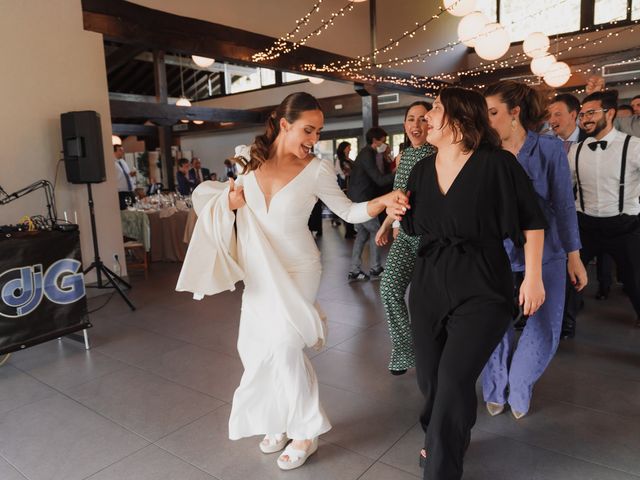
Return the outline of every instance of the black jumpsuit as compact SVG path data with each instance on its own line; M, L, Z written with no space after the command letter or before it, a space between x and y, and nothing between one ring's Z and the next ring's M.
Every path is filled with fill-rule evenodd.
M547 225L529 178L514 156L508 152L481 146L468 160L445 195L440 191L435 166L435 155L418 163L411 173L407 187L410 192L411 207L402 221L402 228L410 235L423 235L411 284L409 304L418 383L426 401L420 420L425 432L425 447L428 453L424 479L433 480L459 480L462 476L462 464L471 429L475 422L477 405L475 383L488 359L505 333L514 313L513 282L510 264L502 242L509 236L518 247L525 243L523 230L545 229Z

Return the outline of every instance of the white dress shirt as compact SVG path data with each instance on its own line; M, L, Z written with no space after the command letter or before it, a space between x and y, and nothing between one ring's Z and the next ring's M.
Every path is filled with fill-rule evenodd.
M118 191L127 192L131 191L135 188L134 181L130 175L130 170L128 165L124 159L115 159L115 166L117 177L117 183ZM126 181L128 176L131 186L129 189L129 183Z
M589 144L597 140L591 136L584 140L579 159L579 173L584 205L584 214L595 217L611 217L619 215L619 201L620 179L623 145L627 135L613 128L602 140L607 142L606 150L602 150L599 145L594 152L589 148ZM623 214L636 215L640 212L640 137L631 137L627 153L624 193ZM569 162L574 184L574 186L577 182L575 161L578 144L573 144L569 152ZM576 201L576 210L582 211L580 203L580 193Z

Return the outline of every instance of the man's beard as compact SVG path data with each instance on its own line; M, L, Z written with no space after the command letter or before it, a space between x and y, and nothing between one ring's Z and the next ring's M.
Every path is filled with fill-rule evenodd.
M595 124L593 131L589 132L588 130L587 133L592 137L597 137L599 133L606 129L607 125L606 119L604 116L598 120Z

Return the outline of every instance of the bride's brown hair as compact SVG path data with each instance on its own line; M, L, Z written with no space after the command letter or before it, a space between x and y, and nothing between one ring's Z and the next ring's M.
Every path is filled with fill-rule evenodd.
M256 136L251 147L251 157L248 164L244 166L244 173L257 169L269 158L273 144L280 131L280 122L281 118L285 118L289 123L295 122L303 112L307 111L318 110L322 111L321 107L317 99L311 95L305 92L297 92L287 96L275 110L270 114L265 123L265 133L261 135Z

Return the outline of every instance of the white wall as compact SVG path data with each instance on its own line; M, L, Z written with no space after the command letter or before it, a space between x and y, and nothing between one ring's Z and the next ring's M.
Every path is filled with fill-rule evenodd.
M87 266L93 257L86 189L85 185L72 185L67 182L63 164L58 164L61 155L61 137L59 119L61 113L79 110L96 110L101 116L103 141L107 171L107 182L94 185L93 189L101 257L107 266L112 267L114 253L124 260L114 164L112 157L110 112L102 36L83 30L82 10L80 0L31 0L27 2L11 0L0 0L0 58L2 62L0 89L4 94L0 116L3 157L0 164L0 184L9 194L42 178L54 182L57 165L59 166L56 193L59 216L66 210L71 217L77 212L80 228L83 259ZM46 214L43 194L36 192L0 208L0 224L16 223L24 215Z

